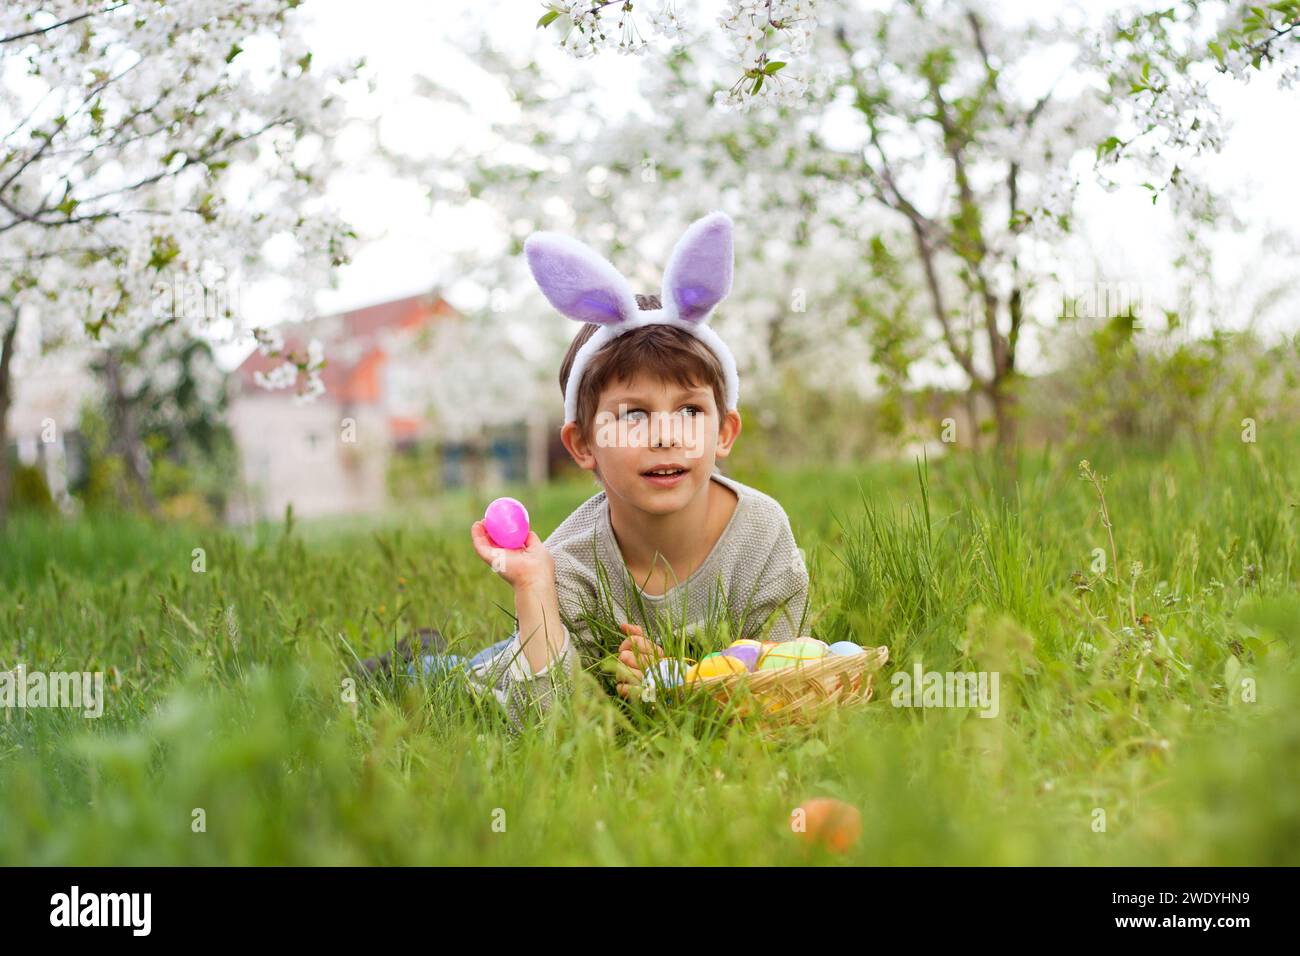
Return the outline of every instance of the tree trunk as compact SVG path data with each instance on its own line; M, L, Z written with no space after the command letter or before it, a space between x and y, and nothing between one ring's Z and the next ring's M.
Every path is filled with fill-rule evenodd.
M109 400L117 431L116 444L129 477L137 488L143 505L151 516L158 516L158 505L149 480L150 464L141 440L134 411L125 393L122 381L120 360L117 354L111 351L106 355L105 372Z
M1017 475L1018 411L1018 399L1010 379L1001 379L990 384L987 394L992 404L996 428L996 461L999 483L1005 493L1010 493L1014 488Z
M980 430L978 396L976 389L972 387L966 392L966 403L969 426L971 430L971 445L972 451L977 461L982 449Z
M0 530L6 525L12 490L12 477L9 461L7 420L12 394L11 367L18 322L17 312L11 312L9 319L5 325L0 327Z

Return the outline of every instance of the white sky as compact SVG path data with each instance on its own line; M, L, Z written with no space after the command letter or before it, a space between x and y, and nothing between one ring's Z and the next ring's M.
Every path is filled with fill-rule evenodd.
M440 140L473 138L485 118L502 115L509 105L493 94L493 84L451 41L476 36L478 25L489 14L495 43L513 51L534 45L545 68L564 73L583 72L608 93L612 118L635 102L639 71L663 68L658 56L621 57L611 53L576 62L555 48L555 37L533 27L543 8L536 0L366 0L309 0L315 17L313 51L319 62L365 56L378 88L350 104L356 118L381 117L381 134L388 145L415 153L430 150ZM418 187L360 169L338 174L329 193L358 227L364 242L352 264L340 271L338 290L323 290L316 301L323 314L354 308L441 286L456 304L452 255L458 250L480 250L489 255L504 245L495 224L471 209L439 211L435 219ZM1269 78L1256 77L1249 85L1225 80L1213 88L1230 128L1223 154L1204 160L1210 185L1238 196L1237 211L1257 231L1300 222L1300 193L1295 179L1296 157L1300 155L1300 91L1279 91ZM1168 264L1173 255L1167 218L1142 192L1107 194L1096 188L1084 190L1078 212L1100 260L1119 273L1157 284L1172 274ZM438 109L413 93L413 80L420 72L456 88L473 104L473 114ZM274 324L282 308L282 288L270 282L244 291L243 300L253 324ZM1217 244L1216 267L1232 278L1248 267L1258 245L1242 237L1226 236ZM1010 16L1024 17L1081 5L1047 0L1000 0L998 7ZM711 24L721 0L678 4L701 24ZM235 364L249 349L233 346L221 349L222 364ZM364 160L369 145L361 140L347 144L359 161ZM1085 16L1096 16L1115 2L1089 2Z

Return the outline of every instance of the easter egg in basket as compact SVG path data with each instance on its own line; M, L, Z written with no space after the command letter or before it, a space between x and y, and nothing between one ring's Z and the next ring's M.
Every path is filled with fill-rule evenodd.
M837 656L852 656L866 652L865 648L855 643L848 641L837 641L829 646L828 650L829 654Z
M689 665L680 660L672 658L663 658L646 670L643 676L643 682L653 687L659 687L669 689L679 686L684 682Z
M826 657L826 647L822 642L809 638L800 638L792 641L778 643L766 650L759 662L758 669L762 671L794 666Z
M762 642L745 639L734 642L721 652L723 655L734 658L744 664L747 671L752 671L756 669L763 652Z
M707 655L697 664L687 669L685 673L685 682L689 684L697 680L748 672L742 661L719 652Z

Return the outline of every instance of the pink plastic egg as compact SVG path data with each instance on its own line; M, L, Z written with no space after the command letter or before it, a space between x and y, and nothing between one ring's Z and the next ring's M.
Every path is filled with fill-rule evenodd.
M523 504L514 498L502 497L491 502L487 508L484 517L485 527L491 541L499 547L515 550L523 548L528 540L530 532L529 516Z

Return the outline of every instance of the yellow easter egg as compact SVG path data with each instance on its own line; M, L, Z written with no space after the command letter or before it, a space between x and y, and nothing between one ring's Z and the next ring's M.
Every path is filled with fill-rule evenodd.
M747 672L744 662L719 654L707 656L698 663L687 670L685 677L687 683L702 679Z

